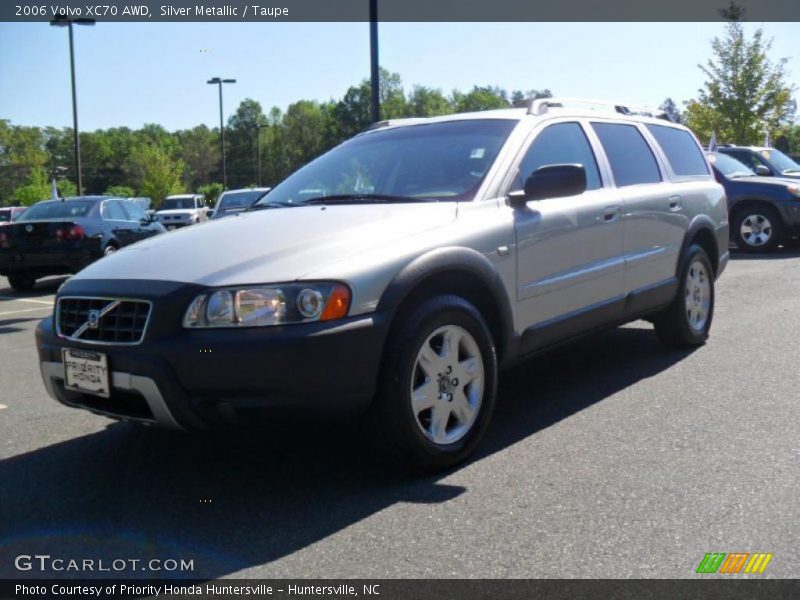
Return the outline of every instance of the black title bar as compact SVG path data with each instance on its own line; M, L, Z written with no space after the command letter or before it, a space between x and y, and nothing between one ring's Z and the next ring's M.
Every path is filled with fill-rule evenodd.
M348 22L369 21L369 0L363 0L39 0L1 0L0 5L0 21L48 21L61 14L73 18L90 18L98 21L141 22L268 22L284 21L307 22ZM728 0L378 0L378 21L387 22L689 22L726 20L720 11L730 7ZM736 5L745 9L743 20L756 22L800 21L800 0L737 0Z

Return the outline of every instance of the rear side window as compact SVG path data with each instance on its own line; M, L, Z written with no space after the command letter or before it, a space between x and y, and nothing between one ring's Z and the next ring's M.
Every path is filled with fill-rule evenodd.
M660 173L655 159L650 148L637 128L633 125L602 123L593 123L592 126L599 138L608 158L617 187L621 187L640 184L657 183L661 181Z
M129 220L123 209L116 201L110 200L103 204L101 212L104 219L109 220L117 220L122 221Z
M579 123L560 123L549 126L538 135L531 145L520 165L517 187L521 188L524 184L525 179L542 166L560 164L579 164L584 167L586 174L586 190L600 189L601 185L597 164L591 147Z
M647 125L648 129L656 139L666 156L676 176L695 176L708 175L708 169L704 158L697 144L691 134L685 130L656 125Z

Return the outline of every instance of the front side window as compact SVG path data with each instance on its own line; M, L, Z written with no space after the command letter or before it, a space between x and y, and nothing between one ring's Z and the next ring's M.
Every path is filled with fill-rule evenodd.
M708 175L708 167L701 151L691 134L686 130L665 126L648 124L646 127L655 138L668 160L675 175L680 176L697 176Z
M561 164L579 164L583 166L586 172L587 190L593 190L602 187L598 168L594 154L580 124L576 123L559 123L548 127L539 134L532 143L520 165L515 188L522 189L525 179L542 166Z
M608 123L593 123L592 126L599 138L607 156L617 187L622 187L634 185L656 183L662 181L657 163L649 146L637 128L632 125Z
M472 200L506 140L519 121L503 119L470 119L406 126L375 131L354 137L313 161L293 174L272 190L256 206L272 204L292 205L333 196L343 196L379 200L382 196L401 201L439 200L444 201Z
M252 191L232 192L226 192L220 200L219 207L220 211L245 208L251 205L266 193L262 190L250 190Z

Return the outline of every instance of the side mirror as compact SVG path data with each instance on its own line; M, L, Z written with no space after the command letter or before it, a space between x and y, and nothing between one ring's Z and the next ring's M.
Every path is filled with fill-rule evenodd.
M206 214L207 214L207 217L210 218L214 215L214 209L209 209Z
M518 207L524 206L528 201L552 198L566 197L581 194L586 190L586 173L584 167L578 164L562 164L558 165L547 165L539 168L526 179L523 191L509 193L509 202L511 206Z
M757 175L762 176L768 176L772 175L770 170L767 166L763 165L757 165L755 170Z

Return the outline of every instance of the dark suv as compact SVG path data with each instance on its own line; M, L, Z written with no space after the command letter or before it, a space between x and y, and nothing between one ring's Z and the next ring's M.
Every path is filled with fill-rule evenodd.
M732 157L745 165L753 171L755 175L787 178L800 179L800 165L777 149L764 147L719 146L716 151Z
M717 152L709 152L707 156L713 168L715 177L723 186L727 195L731 226L731 237L739 248L748 252L767 252L790 239L800 234L800 181L775 177L759 177L749 168L729 155Z

